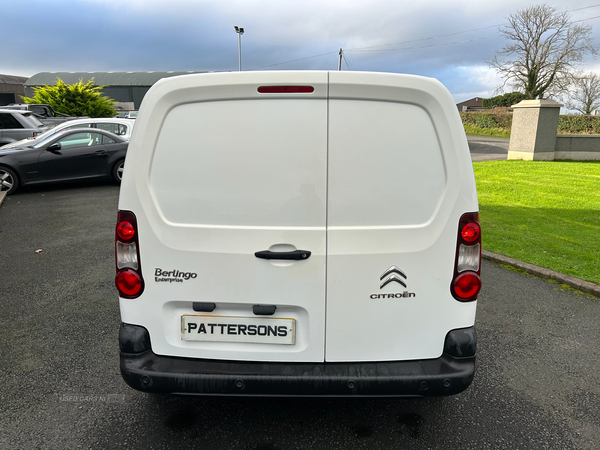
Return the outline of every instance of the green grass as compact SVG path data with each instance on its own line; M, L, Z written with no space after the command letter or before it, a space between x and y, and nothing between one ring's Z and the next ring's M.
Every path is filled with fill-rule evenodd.
M470 135L481 136L486 136L506 138L510 138L510 129L494 128L483 128L473 124L463 123L466 134Z
M593 282L600 283L600 162L571 162L494 161L473 163L478 190L484 249Z

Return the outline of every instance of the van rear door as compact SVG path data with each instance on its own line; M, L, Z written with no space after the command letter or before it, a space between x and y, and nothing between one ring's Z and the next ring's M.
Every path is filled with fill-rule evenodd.
M329 98L328 227L326 361L386 361L437 358L442 354L445 334L453 328L472 326L476 306L458 302L449 294L453 272L459 215L478 208L466 140L461 127L447 121L456 119L450 95L438 81L408 76L331 72Z
M269 74L209 74L158 83L148 97L135 129L126 166L136 168L135 186L128 186L129 179L125 173L119 208L123 210L144 210L138 219L141 266L147 289L138 300L121 300L122 321L126 323L141 323L149 329L153 352L161 355L228 360L320 362L324 361L325 305L327 136L327 73L308 72L295 74L294 84L312 87L312 93L281 88L282 75L275 72ZM266 343L249 343L246 335L236 336L237 342L182 340L182 316L191 314L219 316L226 324L230 317L255 318L253 305L277 305L275 315L262 318L290 318L295 320L295 340L293 345ZM261 259L254 254L261 251L286 252L308 250L311 256L303 260ZM192 312L192 303L214 303L218 306L211 312ZM259 93L259 86L277 87ZM240 327L233 327L233 333L240 333Z

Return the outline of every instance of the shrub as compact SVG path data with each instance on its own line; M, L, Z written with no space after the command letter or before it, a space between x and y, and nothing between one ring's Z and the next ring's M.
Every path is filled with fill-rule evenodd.
M67 85L59 78L57 78L57 84L53 86L46 85L34 88L34 96L31 98L27 97L23 97L24 102L28 104L48 104L57 111L66 114L74 116L88 116L93 118L100 117L111 117L115 115L114 105L115 101L106 96L102 95L100 91L104 86L94 86L94 80L93 78L84 84L81 78L78 83L71 85Z
M504 107L509 107L518 103L525 98L525 94L518 92L512 92L508 93L483 100L483 108Z
M510 130L512 122L512 113L504 110L490 110L486 111L466 112L460 114L464 124L471 124L481 128L497 128Z
M600 116L580 115L560 115L558 123L558 134L600 134Z

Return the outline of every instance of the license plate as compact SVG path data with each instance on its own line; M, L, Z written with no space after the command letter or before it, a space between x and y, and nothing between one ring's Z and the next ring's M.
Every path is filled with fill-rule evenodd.
M241 317L235 316L181 315L181 340L232 342L276 344L295 345L295 319L286 318Z

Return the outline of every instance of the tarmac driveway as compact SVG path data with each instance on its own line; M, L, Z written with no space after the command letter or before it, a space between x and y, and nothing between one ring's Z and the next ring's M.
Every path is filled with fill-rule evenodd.
M81 184L28 189L6 199L0 210L1 285L0 320L0 448L92 448L319 449L350 448L471 449L600 449L600 307L598 300L484 261L482 277L485 285L480 296L476 326L479 339L477 369L474 382L468 390L456 397L427 399L295 399L151 396L130 389L120 378L117 341L119 324L118 300L113 284L114 271L113 240L118 188L109 184Z
M467 135L467 138L472 160L474 162L500 160L506 160L508 152L509 142L509 138L500 138L492 137Z

